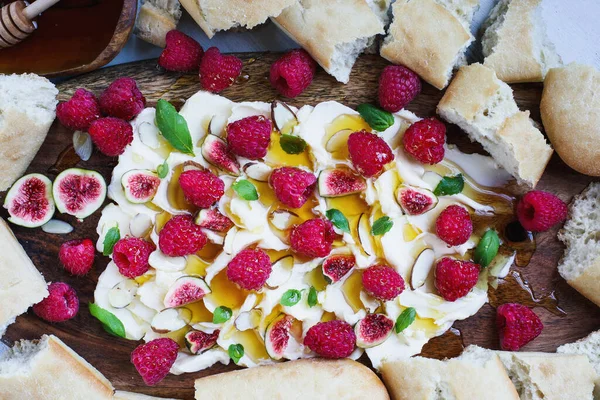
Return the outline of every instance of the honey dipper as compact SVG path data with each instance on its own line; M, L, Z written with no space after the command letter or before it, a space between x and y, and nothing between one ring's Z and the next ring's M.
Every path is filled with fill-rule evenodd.
M37 0L29 5L24 1L20 0L11 3L3 7L0 11L0 49L9 47L17 44L28 37L37 27L33 20L41 13L57 3L60 0Z

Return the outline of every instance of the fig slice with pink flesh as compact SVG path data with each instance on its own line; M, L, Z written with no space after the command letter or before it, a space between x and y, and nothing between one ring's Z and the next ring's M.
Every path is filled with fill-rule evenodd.
M30 228L42 226L50 221L55 211L55 203L52 194L52 183L46 176L39 174L31 174L23 177L15 182L8 192L4 202L4 207L8 210L10 217L7 219L14 224Z
M208 333L201 331L193 330L185 333L185 343L187 347L191 354L195 355L200 354L216 346L217 342L220 332L220 330L216 330L212 333Z
M72 215L79 219L86 218L100 208L104 201L106 196L106 184L103 177L98 172L94 171L75 168L71 168L64 171L57 176L54 182L53 189L53 195L56 207L60 212Z
M437 196L432 192L426 189L409 186L405 185L401 185L396 192L396 197L397 201L405 213L409 215L420 215L434 208L438 202Z
M355 267L356 263L354 255L348 254L334 254L325 259L322 265L323 274L326 279L329 283L333 283L337 282L347 275L350 270Z
M148 170L131 170L122 175L121 181L125 194L126 199L130 202L136 204L141 204L152 200L156 193L160 184L161 180L155 173Z
M395 324L393 320L383 314L368 314L365 318L359 321L355 326L355 332L357 340L356 343L359 348L367 348L376 346L384 342L392 333Z
M295 320L292 316L281 313L276 319L271 322L267 328L265 336L265 344L267 352L272 359L277 360L281 360L284 356L285 352L291 340L295 340L290 336L290 330Z
M337 168L339 169L327 169L322 171L319 176L318 181L319 194L323 197L340 197L362 192L366 189L366 183L364 179L347 169Z
M186 275L177 279L169 289L164 299L164 305L168 308L178 307L199 301L206 295L212 291L202 278L195 276Z
M240 165L235 156L229 150L228 146L224 140L214 135L210 134L205 137L202 147L202 155L209 163L222 170L228 173L236 176L240 174Z
M228 217L224 215L216 209L202 209L198 214L195 219L195 223L201 227L206 229L218 232L225 232L229 230L234 224Z

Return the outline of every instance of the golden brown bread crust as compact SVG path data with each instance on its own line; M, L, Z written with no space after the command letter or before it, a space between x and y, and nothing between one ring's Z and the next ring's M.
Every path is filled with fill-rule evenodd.
M572 63L565 67L551 69L548 73L545 80L541 103L541 116L547 134L554 147L564 162L572 168L581 173L592 176L600 176L600 72L593 67Z
M247 400L280 399L340 399L349 400L353 399L386 400L389 396L383 384L375 374L367 367L349 359L332 360L318 359L305 359L218 374L195 380L196 393L195 398L199 400L209 399L213 400L237 398Z
M499 39L492 52L484 61L484 65L495 70L498 78L508 83L519 82L543 82L543 68L534 56L534 23L532 14L542 0L512 0L505 15L503 24L497 32Z
M381 49L381 56L395 64L404 65L413 70L429 83L439 89L443 89L448 83L449 77L459 55L463 50L473 39L472 35L448 9L433 0L397 0L392 7L394 19L389 29L389 35Z
M600 307L600 257L595 262L586 268L582 274L573 279L566 281L580 293L598 306Z

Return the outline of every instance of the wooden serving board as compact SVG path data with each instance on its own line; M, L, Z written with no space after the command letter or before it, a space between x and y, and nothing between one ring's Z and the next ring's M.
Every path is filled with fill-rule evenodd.
M70 276L60 266L57 255L60 244L66 240L88 237L97 240L96 227L99 217L99 212L81 222L65 215L55 215L75 226L75 230L67 235L46 234L40 229L29 229L13 226L14 231L35 264L49 281L66 281L78 291L81 303L80 311L75 318L64 323L48 324L30 312L20 317L7 331L2 340L7 344L22 338L33 339L45 333L54 333L101 371L117 388L159 396L193 399L193 383L196 378L235 369L235 365L225 366L219 364L205 371L178 376L170 375L156 387L146 387L129 360L131 352L139 343L113 337L104 332L100 324L88 312L87 303L93 300L93 293L98 276L105 268L109 258L98 255L93 272L82 278ZM557 228L537 235L537 249L529 265L523 268L513 267L520 275L510 276L491 297L494 305L515 301L537 306L535 310L546 326L541 335L523 349L531 351L553 351L560 345L580 338L600 327L600 309L580 295L560 278L556 267L564 249L556 238ZM200 88L196 74L163 73L157 68L155 59L101 70L59 84L60 100L67 100L78 86L99 93L116 78L124 76L135 78L151 106L161 97L180 105ZM357 62L349 84L343 86L320 69L309 89L289 103L298 106L330 100L339 101L351 107L376 100L378 75L388 63L376 56L363 56ZM494 349L499 347L495 325L495 309L487 303L475 316L455 324L455 329L429 343L422 353L426 356L440 358L455 356L461 352L463 345L475 344ZM279 96L268 82L269 67L278 54L240 54L244 62L243 78L221 94L235 101L271 101ZM555 155L539 185L539 189L548 190L568 201L592 180L573 171ZM58 171L54 166L61 153L71 145L72 133L55 121L46 141L28 171L43 173L54 179ZM513 85L516 99L522 109L531 110L532 118L540 122L539 106L542 84ZM443 93L425 84L422 93L407 108L423 117L435 115L435 108ZM77 166L100 171L108 182L117 159L103 156L96 151L88 162L78 162ZM456 126L448 126L448 142L456 144L465 152L481 152L481 147L470 142ZM69 167L68 150L58 169ZM6 210L1 208L0 215L7 218ZM519 276L530 284L519 283ZM369 365L368 359L364 357L360 360ZM528 293L527 288L532 288L534 295Z

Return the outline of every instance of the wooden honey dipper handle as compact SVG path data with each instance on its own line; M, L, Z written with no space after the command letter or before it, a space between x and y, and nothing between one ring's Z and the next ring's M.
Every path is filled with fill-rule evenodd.
M24 1L20 0L11 3L3 7L0 11L0 49L12 46L20 42L29 36L36 28L36 26L33 21L38 15L58 2L60 0L38 0L28 6Z

